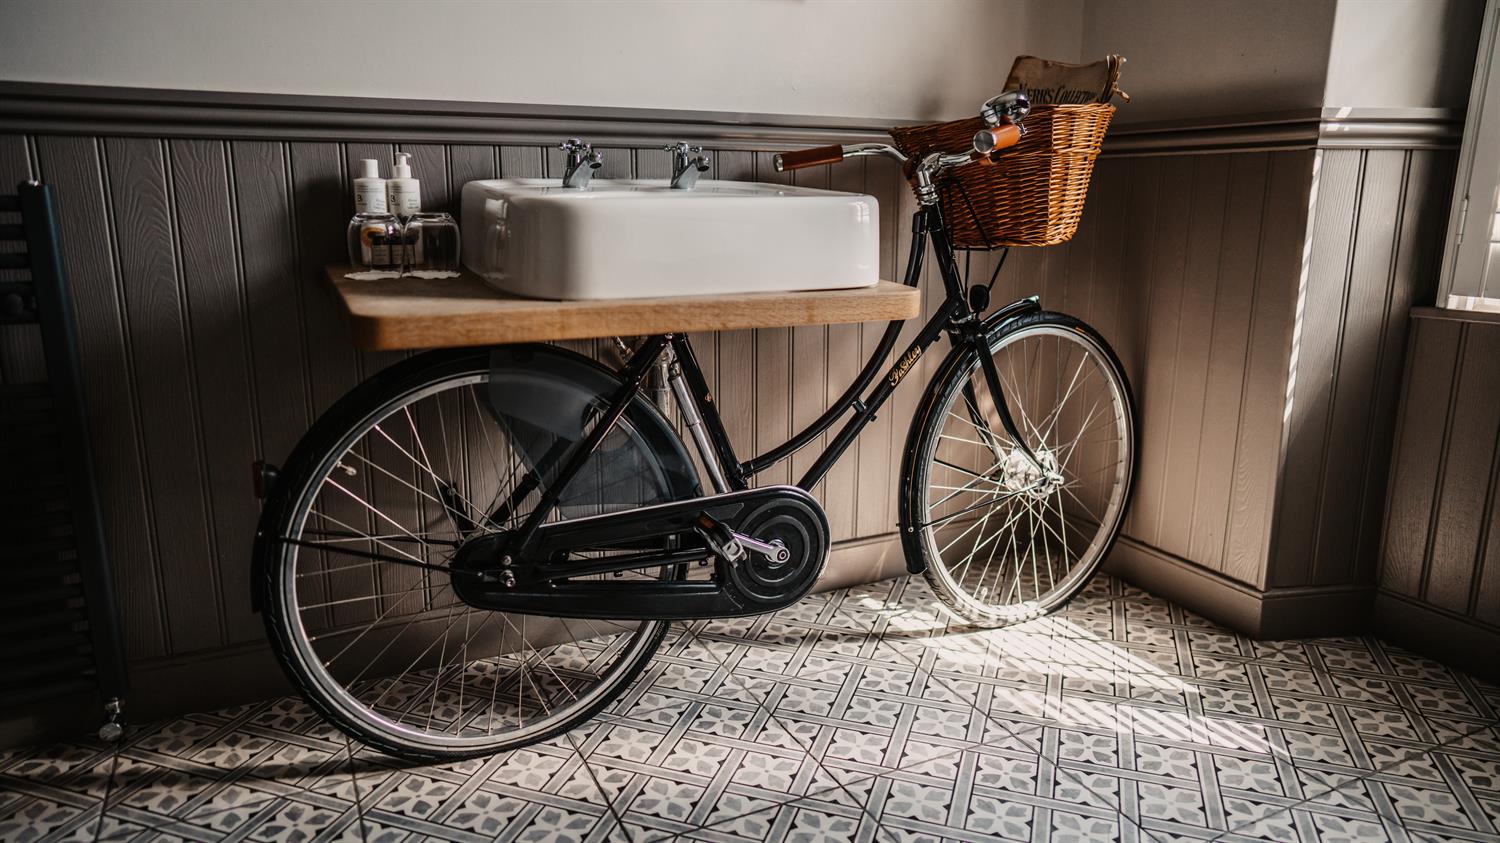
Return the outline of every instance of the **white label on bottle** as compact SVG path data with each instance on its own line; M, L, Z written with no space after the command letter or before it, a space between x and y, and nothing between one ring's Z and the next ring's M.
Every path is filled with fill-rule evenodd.
M355 193L355 209L357 213L386 213L388 208L386 194L381 186L357 186Z
M387 198L390 212L403 216L417 213L421 211L419 190L414 183L409 185L394 181L387 181Z

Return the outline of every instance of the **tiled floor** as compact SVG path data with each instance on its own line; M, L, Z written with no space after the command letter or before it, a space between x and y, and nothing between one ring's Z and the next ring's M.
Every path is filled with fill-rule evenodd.
M773 616L675 629L647 672L605 717L551 742L481 761L421 768L404 766L348 743L294 700L278 700L134 729L118 751L85 742L0 756L0 839L377 840L813 840L1500 840L1500 690L1367 638L1256 644L1116 581L1101 579L1061 614L1014 628L983 633L945 627L920 581L898 580L810 598Z

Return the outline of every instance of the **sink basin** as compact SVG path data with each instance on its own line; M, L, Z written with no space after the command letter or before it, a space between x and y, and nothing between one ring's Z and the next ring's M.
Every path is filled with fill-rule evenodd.
M783 185L702 180L692 190L673 190L665 180L594 180L586 190L566 189L555 179L503 179L467 182L462 193L462 236L465 264L492 285L509 293L536 298L576 300L848 288L874 285L878 279L878 203L872 196Z

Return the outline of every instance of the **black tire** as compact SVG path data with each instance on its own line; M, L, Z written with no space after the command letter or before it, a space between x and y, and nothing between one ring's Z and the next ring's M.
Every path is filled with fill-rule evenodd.
M1096 520L1096 532L1088 547L1089 555L1070 568L1046 593L1040 593L1040 578L1036 577L1037 598L1009 604L988 602L954 577L937 544L934 525L943 521L930 515L934 459L955 401L963 400L963 385L977 383L970 395L988 394L974 349L959 345L949 353L930 382L909 429L902 469L900 530L909 571L922 572L945 610L960 621L974 626L999 627L1051 613L1068 602L1087 585L1117 539L1133 492L1139 461L1139 427L1135 403L1123 365L1108 344L1094 329L1071 315L1035 310L991 327L987 340L991 355L998 355L1011 344L1050 335L1058 339L1059 349L1065 339L1095 355L1102 379L1112 379L1118 390L1119 420L1116 424L1130 453L1119 458L1118 505ZM983 478L964 482L981 487L965 494L990 494L991 503L972 504L958 509L988 509L997 499L1021 496L995 477L1007 470L1003 442L997 450L992 437L985 443L995 454L996 463ZM1025 431L1013 396L1006 396L1019 426ZM1056 515L1063 519L1064 497L1058 490ZM990 553L991 562L1002 543L996 538ZM1035 450L1040 445L1023 431L1023 436ZM1055 472L1062 477L1067 471L1054 460ZM972 419L975 411L966 403L964 413ZM1065 452L1065 461L1077 448L1077 442ZM988 565L978 580L988 579ZM1066 537L1069 528L1064 524L1060 533ZM984 529L973 541L978 547ZM1020 449L1012 448L1009 453L1013 459ZM1044 509L1042 521L1053 514ZM1072 389L1060 399L1067 402Z
M303 699L323 717L357 741L403 759L423 764L485 756L550 739L593 717L628 687L648 663L670 626L666 621L643 622L629 640L628 657L608 672L608 689L552 727L514 741L498 740L482 746L450 747L412 743L370 727L328 692L297 637L302 622L292 622L296 611L285 598L290 570L288 545L273 538L286 535L311 485L326 475L330 459L337 460L348 451L351 434L386 408L431 384L488 370L492 359L487 348L427 352L391 366L350 391L321 416L296 447L275 479L258 524L253 558L255 599L265 621L268 638L278 662ZM633 405L627 415L652 428L652 437L671 429L654 410ZM571 356L569 365L591 367L597 375L613 381L614 374L581 356L547 346L545 354ZM676 578L686 575L679 565L661 575ZM687 490L677 489L674 496L682 497Z

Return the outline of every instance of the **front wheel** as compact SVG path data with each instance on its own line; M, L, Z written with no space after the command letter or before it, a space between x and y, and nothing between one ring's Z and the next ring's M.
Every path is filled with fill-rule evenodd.
M1134 401L1123 367L1109 345L1087 324L1063 314L1038 310L992 328L986 340L1013 420L1031 455L1008 435L1001 423L975 348L955 347L929 386L910 430L903 466L902 535L909 566L922 570L942 604L965 623L999 627L1052 612L1076 595L1095 573L1117 537L1132 490L1137 464L1137 424Z

